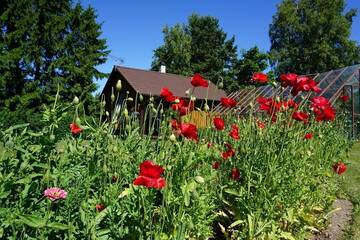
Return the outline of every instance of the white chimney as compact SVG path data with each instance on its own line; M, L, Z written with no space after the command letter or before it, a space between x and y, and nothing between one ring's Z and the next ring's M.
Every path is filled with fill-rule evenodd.
M160 73L166 73L166 66L165 65L161 65L160 68Z

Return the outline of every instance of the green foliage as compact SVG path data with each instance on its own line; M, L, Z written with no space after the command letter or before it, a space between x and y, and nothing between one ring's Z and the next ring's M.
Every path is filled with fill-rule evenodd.
M360 46L356 42L349 39L351 32L352 19L356 14L356 10L352 9L348 12L344 14L345 0L335 0L331 1L323 0L283 0L278 6L277 12L274 16L269 32L271 43L271 47L270 51L273 64L278 73L291 72L302 74L314 73L356 64L360 62Z
M225 116L226 130L218 131L211 126L199 131L199 143L178 137L174 140L170 138L172 131L169 127L169 119L173 112L162 111L162 104L155 109L151 104L146 111L161 119L160 135L155 139L150 135L140 135L138 122L125 112L126 99L119 112L103 122L81 116L82 104L63 105L57 97L54 105L45 107L41 121L43 128L38 131L31 130L27 124L14 126L0 131L0 237L6 239L205 239L212 237L219 239L303 239L314 229L320 230L325 224L325 217L337 192L334 174L331 167L333 163L344 159L349 145L342 129L342 122L320 123L313 121L306 125L291 120L291 110L278 113L276 124L260 113L254 112L247 118L235 120L231 115ZM163 176L167 184L161 191L131 184L139 173L139 164L148 158L165 168ZM57 186L69 192L67 198L53 202L43 196L45 188ZM68 127L70 115L73 121L79 123L84 130L79 136L71 136ZM224 143L231 143L236 153L234 157L224 160L220 156L224 150ZM236 124L240 129L241 138L237 141L229 137L230 124ZM240 170L240 180L230 179L231 171L235 167ZM263 130L256 125L259 119L267 123ZM303 134L313 132L314 139L305 140ZM105 210L96 212L96 204L104 204ZM215 160L220 162L220 168L216 170L211 167ZM105 119L101 114L105 111L100 103L100 119ZM210 141L213 147L208 147ZM118 135L112 134L116 130Z
M256 46L244 51L243 50L242 56L237 63L235 67L236 71L236 75L237 81L235 86L231 87L232 90L235 90L239 88L239 85L250 84L251 78L253 73L256 72L263 72L268 66L268 54L266 53L261 52L257 46Z
M220 28L218 19L208 16L201 16L194 14L188 18L188 24L182 26L178 24L173 27L165 27L163 31L164 35L164 44L154 51L154 59L152 65L152 70L158 71L161 64L167 65L167 71L171 73L181 74L187 76L197 73L201 74L208 79L215 83L219 82L220 79L223 78L224 86L231 86L227 83L234 81L235 73L233 68L237 60L237 49L234 44L235 38L233 37L227 40L227 34Z
M85 107L87 111L93 98L91 94L96 88L93 79L107 76L95 69L96 66L105 62L107 54L105 40L100 38L101 31L100 26L96 21L96 15L94 9L90 7L85 9L78 3L73 5L71 0L62 1L24 0L17 1L6 0L1 3L0 14L0 32L0 111L17 111L16 115L20 117L23 112L25 116L39 111L43 105L53 101L59 85L62 101L71 101L76 95L86 102Z

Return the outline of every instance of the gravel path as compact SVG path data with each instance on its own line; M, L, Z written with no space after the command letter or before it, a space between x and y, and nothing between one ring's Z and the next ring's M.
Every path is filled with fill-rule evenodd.
M339 210L332 213L329 220L329 224L328 228L321 233L313 237L312 240L339 240L341 237L344 231L347 227L351 219L352 215L353 205L350 201L346 200L336 200L333 205L333 209L339 209Z

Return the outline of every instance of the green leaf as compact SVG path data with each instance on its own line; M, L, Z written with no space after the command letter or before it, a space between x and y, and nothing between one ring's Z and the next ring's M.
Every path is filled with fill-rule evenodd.
M31 227L36 228L41 228L45 226L47 220L36 215L19 215L20 222L21 222Z
M244 220L238 220L234 222L228 227L231 228L232 228L245 222Z
M73 226L60 223L54 222L52 223L48 223L46 226L50 228L61 230L67 230L73 228L71 227Z
M292 240L296 240L290 232L282 232L280 235L281 238L283 239Z

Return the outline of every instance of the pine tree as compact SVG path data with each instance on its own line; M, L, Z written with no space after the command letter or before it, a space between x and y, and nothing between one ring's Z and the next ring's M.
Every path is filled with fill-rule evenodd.
M43 104L47 104L52 101L59 85L62 101L70 101L76 96L82 96L82 100L90 102L93 98L91 93L97 88L92 79L107 76L96 70L96 66L105 62L108 53L105 40L100 38L101 32L101 27L96 21L96 15L93 8L84 9L79 3L74 5L71 0L4 0L0 8L0 94L0 109L19 112L28 111L37 112Z

